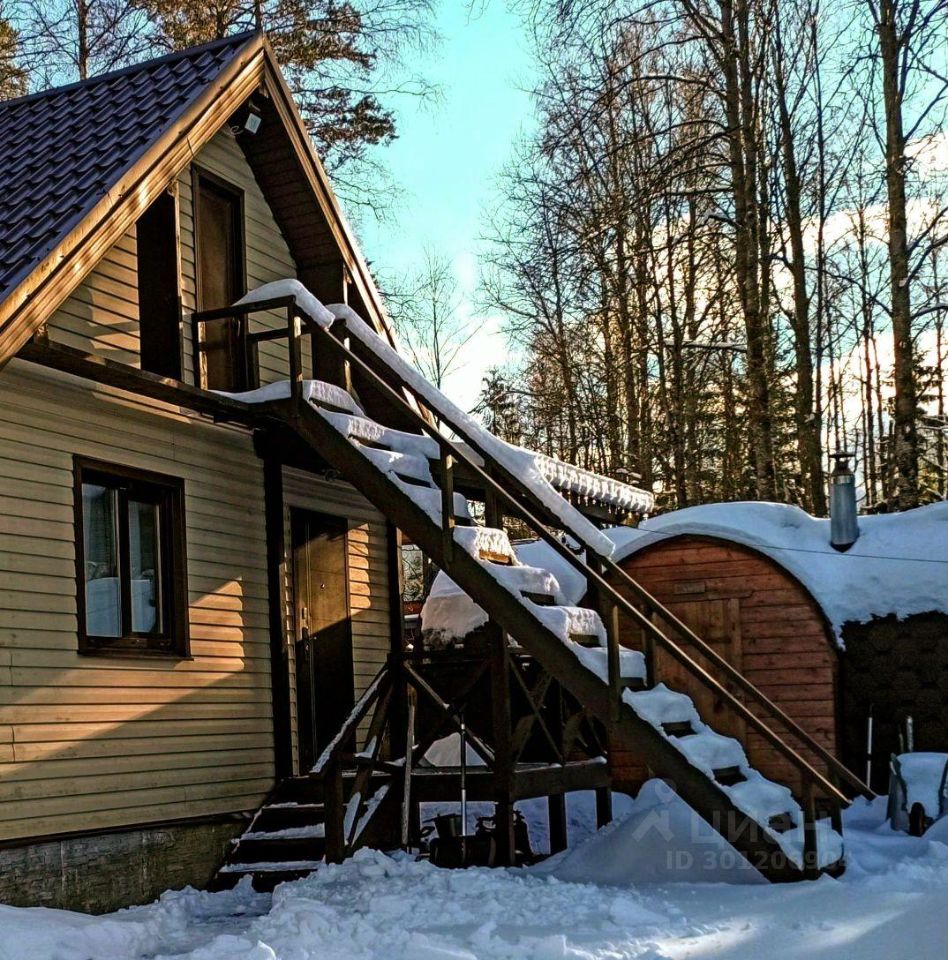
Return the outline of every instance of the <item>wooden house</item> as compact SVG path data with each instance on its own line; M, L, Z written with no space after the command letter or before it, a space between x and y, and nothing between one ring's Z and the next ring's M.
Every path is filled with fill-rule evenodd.
M795 796L773 784L767 807L738 743L718 741L685 697L655 690L660 662L651 650L680 651L663 621L668 614L615 566L598 528L648 512L650 497L622 484L499 444L408 369L395 350L378 295L264 36L249 33L0 105L0 609L0 901L102 909L149 899L171 885L233 882L247 873L265 887L368 843L417 844L421 802L455 797L463 777L470 797L495 801L497 862L516 859L512 805L525 797L548 796L555 845L565 843L564 793L580 788L598 790L600 820L607 820L615 757L632 755L675 783L680 794L771 879L795 879L843 869L838 809L863 787L802 729L793 745L772 729L790 718L744 714L762 701L750 682L728 703L793 766L802 785ZM488 621L477 637L440 651L405 643L399 598L402 532L481 607ZM569 605L551 573L519 564L503 529L507 517L535 531L584 583L588 606ZM420 763L431 744L461 727L486 763L475 772ZM619 612L646 632L643 651L622 653ZM587 548L576 555L550 530L564 531ZM689 666L699 685L719 681ZM610 586L617 576L631 601Z

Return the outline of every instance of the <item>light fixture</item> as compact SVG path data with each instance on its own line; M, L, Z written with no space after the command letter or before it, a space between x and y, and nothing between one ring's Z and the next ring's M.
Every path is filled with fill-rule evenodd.
M244 134L255 135L261 127L263 118L261 112L252 102L248 102L246 106L233 115L230 121L230 127L235 137Z
M243 124L243 130L252 135L257 134L262 122L262 116L251 103L247 108L247 112Z

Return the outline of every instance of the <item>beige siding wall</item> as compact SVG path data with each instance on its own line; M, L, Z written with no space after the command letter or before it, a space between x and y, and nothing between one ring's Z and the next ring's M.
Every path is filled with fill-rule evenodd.
M97 266L49 321L49 337L55 342L116 361L138 366L140 356L136 229L132 227L106 254Z
M136 232L134 227L116 244L50 320L49 330L52 341L137 366L140 358ZM194 164L242 190L244 197L244 229L247 289L275 280L297 275L295 262L241 148L228 128L223 129L197 156ZM182 329L184 380L193 381L193 351L190 315L196 308L195 249L192 185L192 169L189 165L177 179L183 320ZM288 377L286 341L278 341L259 345L261 383L267 383ZM260 314L251 319L251 330L285 328L285 318L275 314ZM304 370L309 369L309 346L304 346Z
M247 433L206 423L163 405L134 400L14 361L0 374L0 840L253 808L272 784L273 767L262 468ZM72 475L74 453L162 472L185 480L191 649L193 660L78 656Z
M287 640L291 653L291 667L296 634L294 621L290 525L290 512L293 506L349 518L348 550L354 665L355 697L361 696L385 662L390 646L390 612L386 524L384 517L348 484L325 481L302 471L289 468L284 470L285 524L285 541L288 553L285 564L287 612ZM296 715L294 675L291 679L294 721Z

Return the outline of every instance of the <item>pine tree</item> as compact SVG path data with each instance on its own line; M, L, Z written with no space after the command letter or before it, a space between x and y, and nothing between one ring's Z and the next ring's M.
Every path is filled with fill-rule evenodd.
M27 73L19 64L17 60L19 49L18 35L8 20L4 18L2 9L0 9L0 100L8 99L27 93Z
M367 18L355 3L333 0L143 0L143 5L154 21L163 42L172 49L181 49L256 27L258 20L267 33L323 159L331 169L363 155L367 146L391 141L396 133L393 116L367 88L383 54L392 54L399 44L391 38L399 34L406 39L420 37L419 22L429 8L429 0L384 0L373 7L372 18Z

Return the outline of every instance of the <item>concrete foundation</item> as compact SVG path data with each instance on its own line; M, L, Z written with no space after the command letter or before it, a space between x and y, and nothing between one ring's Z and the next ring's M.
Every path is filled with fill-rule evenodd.
M245 828L247 819L239 815L208 822L191 822L77 836L32 844L0 848L0 903L17 906L41 906L95 913L104 913L135 904L151 902L165 890L187 886L204 887L223 860L228 841Z

